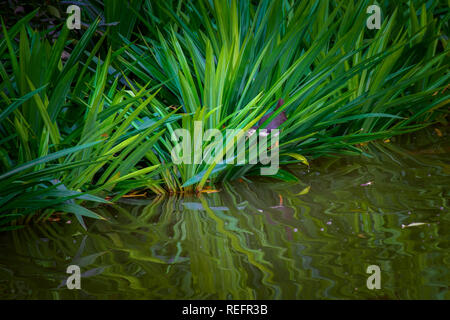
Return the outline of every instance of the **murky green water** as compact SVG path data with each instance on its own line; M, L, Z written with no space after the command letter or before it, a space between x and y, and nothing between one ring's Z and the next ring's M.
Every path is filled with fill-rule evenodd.
M98 208L98 212L109 218L109 222L91 221L87 234L75 224L47 223L0 235L0 298L89 299L383 299L449 299L449 185L450 179L449 138L437 137L434 131L425 131L416 139L417 134L402 138L394 143L382 143L369 147L374 158L325 159L314 163L314 169L308 172L301 165L291 168L303 181L299 184L276 183L272 181L238 182L223 186L220 193L205 194L201 197L139 200L128 199L114 206ZM69 290L64 286L65 270L71 264L80 265L82 273L81 290ZM378 265L381 269L381 290L369 290L366 286L368 265ZM425 224L401 228L412 223Z

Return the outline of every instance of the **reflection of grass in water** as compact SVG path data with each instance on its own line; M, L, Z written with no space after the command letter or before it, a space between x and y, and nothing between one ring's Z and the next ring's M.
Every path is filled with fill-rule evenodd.
M234 220L232 219L226 219L230 216L222 215L219 210L217 213L212 211L204 197L201 197L200 200L209 218L213 220L216 224L216 229L227 241L235 251L244 254L249 263L263 273L263 276L261 280L262 283L270 288L273 288L273 272L270 270L271 264L265 261L263 252L254 249L250 249L247 245L245 230L235 228L236 224L232 225L231 221L227 222L224 220ZM254 298L253 294L249 297L248 295L246 298ZM231 228L226 227L230 224Z
M246 288L247 277L244 267L248 262L263 274L263 281L269 282L274 273L268 268L268 263L264 261L262 252L247 247L245 237L246 232L229 226L233 226L232 222L235 218L210 209L207 202L203 197L200 202L203 206L203 210L187 210L183 212L167 209L178 207L182 204L174 198L169 198L164 206L166 210L158 216L157 225L157 230L151 230L152 235L157 235L162 230L166 231L167 235L162 235L161 239L169 246L178 250L182 247L182 256L188 256L190 271L192 275L192 285L194 289L194 294L206 295L212 298L232 298L236 299L255 298L255 294L251 290ZM130 258L140 260L153 259L142 257L142 252L138 255L127 249L131 253ZM143 217L149 218L148 212L154 212L153 204L143 210ZM167 273L176 269L175 265L170 265L167 269ZM175 264L178 256L175 254L172 260ZM141 219L141 225L148 225L146 221ZM167 234L172 234L168 239Z
M202 292L211 294L216 297L221 298L245 298L251 296L251 292L245 292L246 273L238 256L234 255L232 251L235 247L236 243L228 231L224 230L224 221L216 217L210 209L204 212L188 210L180 216L183 221L186 232L186 245L185 250L188 252L191 259L191 264L190 268L193 275L193 286L198 293ZM213 226L216 221L217 227Z
M216 298L220 299L287 298L448 298L446 258L444 254L449 245L444 236L448 229L448 213L438 209L444 205L448 176L441 169L438 159L427 166L422 165L430 159L420 156L420 164L402 156L402 148L395 153L389 145L383 145L383 149L374 150L374 159L347 164L347 160L331 160L322 166L317 177L314 172L304 176L302 185L248 183L223 185L223 192L195 198L142 200L127 200L141 205L120 204L111 208L98 208L97 212L109 218L111 222L98 222L90 226L81 258L92 257L82 271L105 267L101 274L81 280L85 293L76 293L63 289L55 290L64 275L64 270L80 249L81 236L68 236L79 231L75 225L60 225L39 226L11 233L17 255L1 254L0 266L16 272L0 271L12 283L24 282L32 291L30 295L35 297L68 298L96 296L107 298ZM367 275L364 270L371 264L380 265L382 272L382 291L369 291L365 286ZM431 224L420 227L401 229L400 224L420 220ZM311 185L310 193L299 196L295 195L306 186ZM375 183L367 187L359 186L369 180ZM45 242L38 239L45 237L51 240ZM279 195L284 199L281 206Z

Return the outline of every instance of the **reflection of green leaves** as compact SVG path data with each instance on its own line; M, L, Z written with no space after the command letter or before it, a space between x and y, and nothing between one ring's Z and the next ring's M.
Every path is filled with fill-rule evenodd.
M183 202L182 204L186 209L191 210L205 210L202 204L203 203L193 202Z
M97 276L103 273L104 271L108 266L103 266L105 267L101 267L90 269L82 273L81 276L82 277L86 278L87 277L92 277Z
M87 256L72 260L71 264L75 264L81 267L85 267L90 265L94 263L98 257L99 257L105 254L107 252L98 252L100 253L95 253Z
M378 298L377 293L357 287L367 279L364 267L368 262L380 265L383 271L386 286L383 294L389 298L443 298L440 288L445 284L438 270L446 267L444 244L447 232L445 224L437 224L429 220L444 222L448 212L440 210L448 181L442 169L446 164L446 153L412 156L408 150L383 143L370 147L373 158L355 160L323 159L319 174L304 175L302 181L314 187L302 196L297 196L301 185L283 182L225 183L222 192L194 197L162 197L152 200L100 208L97 212L111 221L97 221L89 230L89 236L71 236L82 230L76 225L49 224L17 231L4 239L4 252L0 257L0 263L23 273L31 271L41 277L27 278L26 282L33 290L33 297L47 297L49 292L41 278L48 279L53 291L62 275L52 273L56 263L60 271L68 266L67 257L75 256L72 261L86 265L83 274L92 280L84 282L83 290L99 298L109 298L110 292L102 289L112 287L119 298L172 299L297 299L301 298L322 299L355 298L354 288L360 288L358 294L366 299ZM430 225L402 229L401 225L418 221L430 221ZM407 177L413 175L420 176L428 187L410 182ZM370 180L375 182L372 188L361 188L358 184ZM304 170L304 166L291 166L292 173ZM400 286L394 281L401 275L405 280ZM30 263L23 265L23 257L30 257ZM428 214L438 209L441 217ZM419 269L410 269L409 265L418 265ZM433 238L423 243L423 236ZM356 276L348 278L349 272ZM426 259L432 253L433 259Z

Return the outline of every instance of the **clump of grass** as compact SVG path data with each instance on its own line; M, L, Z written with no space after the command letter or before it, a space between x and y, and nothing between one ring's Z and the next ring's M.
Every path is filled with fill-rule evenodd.
M72 49L69 59L63 63L61 58L69 31L64 27L57 41L51 44L38 33L28 28L25 19L20 25L8 30L3 26L4 39L0 47L1 56L0 69L2 84L0 93L4 107L0 111L0 152L1 156L0 193L0 228L15 220L30 221L36 213L41 213L39 219L44 219L56 211L72 212L84 226L83 217L101 218L97 214L78 204L84 201L107 203L105 196L117 197L137 188L158 188L158 180L153 178L158 172L158 166L145 166L139 163L155 142L165 132L161 125L169 121L170 112L167 117L154 116L147 108L157 92L149 96L145 96L151 89L143 88L135 93L118 88L118 78L113 78L110 72L112 56L111 50L103 61L97 59L96 68L91 72L90 67L104 38L103 36L86 57L85 50L92 39L98 21L90 27ZM12 40L18 33L20 40L16 43Z
M130 42L124 39L127 49L124 56L119 58L128 75L146 82L153 80L164 84L168 103L183 106L183 121L169 126L167 133L182 127L192 131L194 121L203 121L205 129L250 129L281 97L287 101L262 126L267 124L281 112L286 112L288 120L281 125L280 150L283 164L300 159L341 154L362 154L355 144L384 138L418 129L430 123L434 112L445 104L449 95L432 96L448 82L447 48L441 36L442 23L422 5L419 24L414 7L410 5L411 21L406 27L401 25L398 8L386 15L379 31L366 30L368 1L351 1L344 4L335 1L303 2L282 1L278 2L263 1L254 6L246 1L186 3L186 15L176 14L170 4L161 5L174 23L155 35L153 27L157 22L150 13L142 19L153 23L145 23L149 28L148 37L143 32L139 41ZM238 166L233 165L175 165L163 176L166 185L172 192L193 185L200 191L207 180L216 181L231 179L255 172L255 165ZM171 162L167 156L173 145L168 135L163 143L159 143L158 156L151 159L152 163ZM276 178L293 179L284 170ZM437 50L440 41L445 50ZM424 55L423 47L429 48Z

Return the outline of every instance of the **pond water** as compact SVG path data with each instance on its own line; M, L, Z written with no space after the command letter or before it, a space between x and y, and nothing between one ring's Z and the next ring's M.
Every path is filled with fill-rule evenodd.
M200 197L141 199L126 199L114 205L95 208L109 221L89 221L87 233L77 223L53 222L41 223L0 235L0 299L314 299L449 299L449 223L450 141L446 132L428 130L401 137L392 142L369 144L368 151L374 158L359 157L319 159L310 170L301 165L289 168L302 180L299 184L259 180L251 182L240 181L220 186L221 192L204 194ZM81 267L81 290L70 290L65 287L66 268L73 263ZM366 285L368 265L378 265L381 271L381 289L369 290Z

